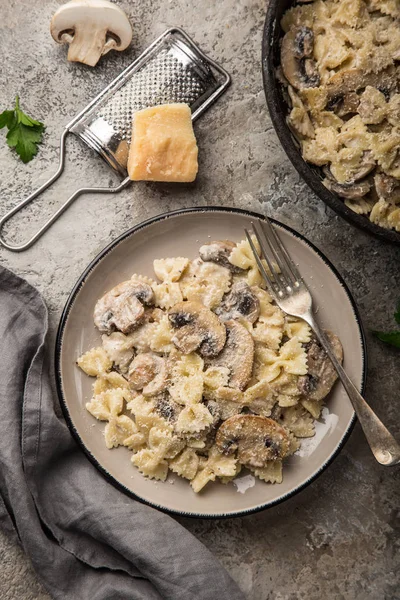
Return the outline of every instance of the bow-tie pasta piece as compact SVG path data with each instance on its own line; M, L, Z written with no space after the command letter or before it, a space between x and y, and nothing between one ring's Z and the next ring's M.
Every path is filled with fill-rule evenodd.
M139 433L134 421L125 415L121 415L117 416L110 416L110 421L106 424L104 433L106 445L109 449L122 445L131 446L133 442L132 436Z
M157 453L150 449L145 448L132 455L131 462L138 468L139 472L150 479L154 479L162 481L166 480L168 472L168 464L166 460L159 460Z
M216 477L233 477L236 473L237 458L236 460L233 456L226 456L220 453L214 445L209 452L208 459L202 462L199 466L199 470L197 474L191 482L191 486L196 493L200 492L208 482L215 481Z
M229 269L212 262L204 262L199 258L191 262L180 282L180 287L184 299L201 303L208 308L213 309L219 305L225 293L229 291L232 279L232 275Z
M174 333L168 319L168 316L164 315L155 328L153 332L152 336L150 340L150 347L152 351L160 353L169 353L173 350L174 346L172 340Z
M199 464L199 458L195 451L191 448L187 448L172 460L169 461L169 466L170 470L174 472L181 477L190 480L194 478L198 470Z
M99 347L91 349L78 358L77 363L80 368L89 376L99 376L103 374L108 372L112 367L112 361L102 347Z
M179 415L176 424L176 431L179 433L194 433L199 432L208 427L213 421L213 417L205 405L201 404L193 404L185 407Z
M284 334L289 338L296 337L300 343L306 343L310 342L311 338L311 330L308 324L304 320L293 317L287 315L285 318L284 330Z
M163 283L159 284L154 284L153 289L155 297L155 305L163 309L167 309L170 308L183 300L181 289L179 283L177 282L164 281Z
M313 437L315 432L314 420L312 416L302 405L298 405L281 409L281 414L279 422L280 424L292 432L296 437L301 438Z
M282 483L283 477L283 460L271 460L262 468L253 469L252 472L260 479L268 483Z
M184 441L170 431L165 429L161 429L157 427L153 427L149 432L148 441L149 446L161 460L165 458L170 459L175 458L177 454L182 451L185 445Z
M153 265L154 271L158 279L164 282L176 282L180 279L182 275L189 263L189 259L181 257L175 258L157 259L153 261Z
M86 409L96 418L100 420L108 420L112 417L118 416L123 411L124 401L127 396L127 391L120 388L102 392L102 393L94 397L91 401L86 404Z
M104 392L111 390L120 388L129 391L129 384L127 380L119 373L115 371L111 371L97 377L95 382L93 385L93 396L96 396Z

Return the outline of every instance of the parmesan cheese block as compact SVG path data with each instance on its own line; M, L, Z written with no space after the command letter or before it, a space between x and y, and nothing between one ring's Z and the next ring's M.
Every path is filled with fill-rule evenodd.
M153 181L186 182L194 181L198 170L198 150L193 130L190 107L185 104L177 103L152 107L139 111L134 114L131 146L128 159L128 172L130 179L137 181L142 180Z

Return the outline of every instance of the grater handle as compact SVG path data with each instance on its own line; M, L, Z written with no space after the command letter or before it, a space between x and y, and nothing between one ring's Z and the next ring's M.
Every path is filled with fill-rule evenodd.
M12 245L5 241L1 234L4 225L17 213L24 207L36 198L59 178L64 169L65 163L65 149L66 137L70 131L67 128L62 134L60 140L60 155L59 166L55 174L41 186L7 213L0 219L0 245L14 252L21 252L31 247L44 233L79 196L85 193L115 193L120 191L126 187L130 182L129 178L124 179L120 185L114 188L101 187L83 188L76 190L54 214L50 218L28 241L19 245Z

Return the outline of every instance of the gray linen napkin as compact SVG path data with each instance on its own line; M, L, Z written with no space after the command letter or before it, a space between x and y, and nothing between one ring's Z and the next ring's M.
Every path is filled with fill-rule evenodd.
M229 576L208 550L187 531L170 517L127 497L105 481L77 446L59 412L51 390L46 362L45 341L47 329L47 309L39 293L25 281L0 266L0 526L18 539L29 556L40 579L53 597L61 600L229 600L244 600L243 595Z

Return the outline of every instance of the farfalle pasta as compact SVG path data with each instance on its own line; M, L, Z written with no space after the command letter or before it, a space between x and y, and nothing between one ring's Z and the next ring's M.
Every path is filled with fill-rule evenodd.
M287 119L288 125L297 138L305 160L322 168L324 185L342 198L346 206L357 214L369 216L370 221L382 227L400 231L400 224L396 206L400 205L400 5L397 0L314 0L299 3L284 13L281 23L284 34L281 49L281 65L276 75L286 88L290 109Z
M165 481L170 471L188 481L196 493L215 480L227 484L246 468L263 482L278 484L282 481L286 458L298 450L302 438L314 435L314 420L319 417L323 401L335 379L329 369L330 363L305 322L283 314L263 286L262 278L247 239L236 243L225 240L206 244L200 248L200 256L193 260L183 257L157 258L154 262L154 279L138 274L107 292L94 307L95 323L101 333L101 344L85 352L76 363L89 376L94 377L93 396L85 407L93 417L105 423L104 440L109 449L123 446L131 455L132 465L146 478ZM398 218L385 204L381 209L380 219ZM331 335L340 358L341 347L338 339Z

